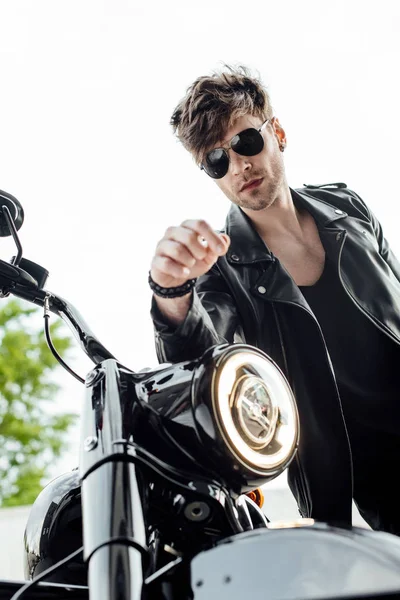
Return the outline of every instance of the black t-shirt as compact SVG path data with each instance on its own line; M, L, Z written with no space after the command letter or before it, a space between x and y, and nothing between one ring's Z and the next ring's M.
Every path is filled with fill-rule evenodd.
M314 286L301 286L300 289L320 324L332 361L351 441L357 441L354 449L357 453L372 452L376 453L378 440L383 440L387 437L400 439L400 387L399 382L400 360L400 347L375 325L356 305L341 284L336 266L327 257L323 274Z
M400 347L373 323L356 305L340 282L337 266L326 258L324 273L314 286L301 286L300 289L320 324L331 358L341 399L352 452L353 468L354 497L363 516L372 527L400 534L397 496L395 483L400 463L400 388L399 381L400 359Z

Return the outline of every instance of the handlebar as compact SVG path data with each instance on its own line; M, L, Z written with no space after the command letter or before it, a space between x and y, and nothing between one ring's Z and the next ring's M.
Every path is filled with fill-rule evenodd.
M44 307L46 298L48 299L48 306L50 311L63 319L73 332L81 347L91 360L96 364L102 361L110 358L115 359L115 357L101 344L77 309L68 301L47 290L39 288L36 280L28 273L20 268L4 261L0 259L0 288L5 288L8 292L3 297L9 293L15 296L37 305Z

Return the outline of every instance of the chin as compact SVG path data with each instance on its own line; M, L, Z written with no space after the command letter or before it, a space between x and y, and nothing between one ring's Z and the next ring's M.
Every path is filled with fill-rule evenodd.
M239 206L244 209L255 211L260 211L268 209L268 208L272 205L273 201L261 200L258 200L254 201L245 201L240 203Z
M255 211L259 211L267 209L272 205L274 201L274 197L266 197L265 193L263 194L257 193L253 193L255 192L259 192L259 190L253 190L255 191L247 197L243 198L237 198L235 203L242 208Z

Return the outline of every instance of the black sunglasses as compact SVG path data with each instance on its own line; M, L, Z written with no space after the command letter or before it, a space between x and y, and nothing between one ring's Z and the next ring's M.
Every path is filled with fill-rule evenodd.
M208 152L205 156L204 161L200 166L212 179L219 179L225 176L229 168L229 157L228 150L231 149L238 154L244 156L254 156L258 154L263 150L264 142L261 132L271 119L267 119L259 129L249 128L238 133L231 139L227 147L216 148Z

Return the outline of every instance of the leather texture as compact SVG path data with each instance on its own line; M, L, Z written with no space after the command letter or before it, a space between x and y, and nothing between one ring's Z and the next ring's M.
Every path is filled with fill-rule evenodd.
M297 500L301 515L336 524L351 524L352 476L351 453L340 400L331 363L321 329L311 309L292 278L256 232L247 216L233 204L227 216L224 231L231 237L231 243L227 255L220 258L210 271L197 281L190 310L185 321L176 330L164 322L154 303L152 307L157 354L161 362L177 362L198 357L210 346L223 343L243 342L256 346L271 356L284 372L294 392L299 409L301 433L299 450L289 469L288 482ZM342 285L360 310L384 333L400 345L400 266L383 235L380 224L361 198L343 184L329 184L325 186L309 186L291 191L294 203L305 208L314 218L327 255L336 264Z

